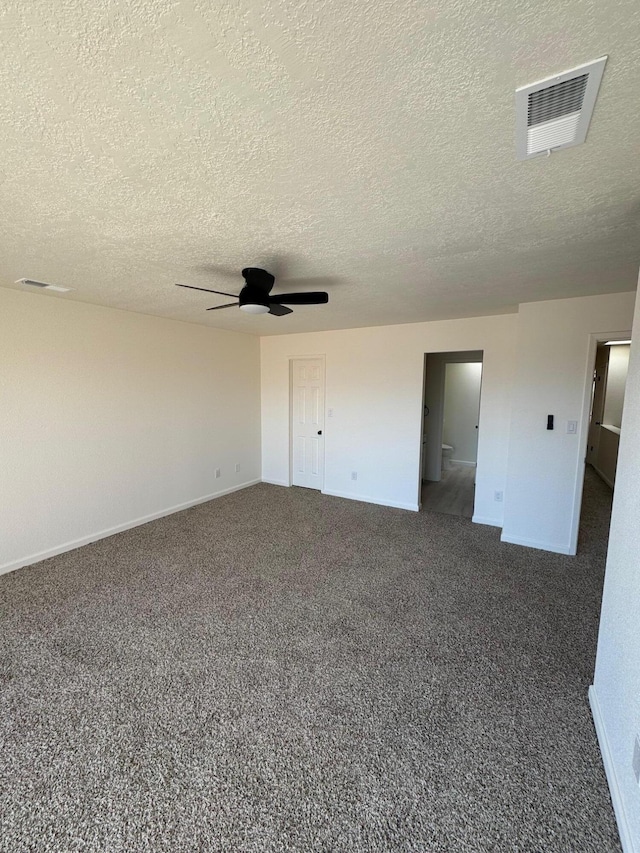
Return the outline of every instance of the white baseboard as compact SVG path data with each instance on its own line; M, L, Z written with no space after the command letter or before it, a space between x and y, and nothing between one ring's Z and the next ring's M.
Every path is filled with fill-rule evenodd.
M553 543L544 541L511 536L512 535L502 533L501 541L507 543L514 544L546 551L568 555L574 555L575 551L569 546L565 544Z
M260 482L267 484L286 487L290 487L290 483L284 481L271 479L265 479L263 478Z
M472 518L473 523L481 524L495 527L502 528L503 524L503 521L495 518L485 517L474 514Z
M347 493L329 490L322 490L322 494L357 501L395 508L418 512L419 510L419 503L409 503L397 502L375 499L368 496L364 496L359 494Z
M461 460L454 459L450 459L450 463L460 466L467 467L472 467L474 468L478 466L476 462Z
M638 853L638 849L633 840L626 814L615 767L607 735L604 721L599 704L595 685L590 685L588 693L589 701L603 762L618 828L621 843L624 853Z
M99 540L136 527L158 519L260 483L261 479L256 479L189 501L156 512L82 537L8 563L0 565L0 575L7 573L75 549Z
M610 488L614 489L614 482L609 478L595 465L592 462L591 464L593 468L598 475Z

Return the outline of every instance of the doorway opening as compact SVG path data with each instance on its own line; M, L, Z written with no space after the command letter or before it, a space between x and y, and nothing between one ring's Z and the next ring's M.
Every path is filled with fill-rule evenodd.
M630 347L630 333L619 333L596 341L591 381L584 477L580 505L579 536L583 542L588 538L594 525L599 527L596 511L599 507L608 519L614 490L624 402ZM599 502L594 498L600 494Z
M472 518L474 510L483 355L483 351L457 351L425 354L424 377L420 501L421 509Z
M590 416L587 444L586 463L592 466L597 474L610 488L614 488L626 382L629 360L630 344L625 341L610 341L597 344L592 386Z

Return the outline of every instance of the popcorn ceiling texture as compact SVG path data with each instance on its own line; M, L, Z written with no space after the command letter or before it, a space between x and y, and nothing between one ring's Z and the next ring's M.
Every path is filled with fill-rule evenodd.
M260 334L407 322L508 311L523 301L634 289L639 259L637 166L640 113L629 109L629 93L640 89L640 7L635 0L611 3L492 0L316 2L170 2L163 0L99 3L4 0L0 16L0 200L3 210L0 287L26 276L76 288L68 298ZM610 56L587 145L528 163L514 161L514 88L605 54ZM266 265L287 278L312 278L313 290L325 279L332 299L327 307L302 307L286 318L246 317L236 310L204 313L223 299L173 288L175 280L235 292L243 282L220 274L250 264Z

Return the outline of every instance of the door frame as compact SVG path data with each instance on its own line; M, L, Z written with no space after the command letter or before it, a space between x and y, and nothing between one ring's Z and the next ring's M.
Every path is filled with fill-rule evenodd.
M607 347L606 357L603 355L604 368L600 387L601 395L598 395L597 374L598 360L599 352L604 353L605 347L600 348L600 342L597 342L594 364L590 411L585 454L585 463L593 465L593 458L598 456L599 447L601 435L601 426L604 415L604 410L609 369L609 348ZM601 397L601 411L597 413L595 408L596 396ZM593 419L600 416L600 422ZM597 431L593 428L599 423ZM593 443L593 453L590 447Z
M482 404L482 387L484 379L484 372L485 350L476 348L468 350L453 350L431 351L423 353L423 372L422 393L420 409L422 419L420 429L420 443L417 504L421 511L422 478L424 458L424 400L426 392L428 359L430 355L436 357L438 362L438 369L442 373L439 377L439 409L437 415L436 431L439 438L436 443L441 446L442 442L444 409L444 397L446 365L450 363L480 363L482 367L482 376L479 399L478 422L478 440L480 435L480 419ZM440 454L439 471L441 480L441 456Z
M632 331L618 331L616 332L602 332L590 334L587 354L581 418L579 424L579 434L578 439L580 451L578 471L574 487L573 509L569 541L569 555L575 555L577 552L580 518L582 506L585 471L591 409L591 398L597 346L600 343L611 340L632 340Z
M326 354L309 354L307 355L291 355L288 359L288 368L289 376L288 389L289 401L288 434L289 451L288 456L288 487L293 486L293 459L294 455L293 440L293 368L294 362L303 360L316 359L321 361L322 367L323 400L324 412L322 466L322 485L320 492L324 491L327 451L327 395L326 372Z

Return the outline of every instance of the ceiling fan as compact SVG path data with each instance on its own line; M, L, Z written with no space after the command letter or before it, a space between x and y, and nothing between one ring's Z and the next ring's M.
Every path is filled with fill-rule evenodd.
M228 303L210 308L205 310L218 310L239 305L240 309L251 314L262 314L269 313L279 317L293 312L284 303L292 305L308 305L329 303L328 294L324 292L310 292L288 293L271 296L270 294L276 279L271 273L259 268L249 267L242 270L242 275L245 280L245 284L238 296L229 293L211 289L181 284L175 285L185 288L199 290L237 298L238 302Z

